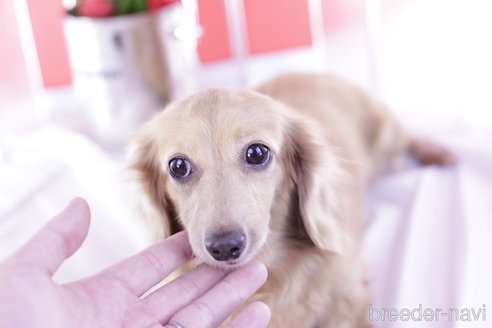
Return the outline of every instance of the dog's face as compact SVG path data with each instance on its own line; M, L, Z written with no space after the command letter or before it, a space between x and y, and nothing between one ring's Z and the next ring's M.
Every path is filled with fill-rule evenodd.
M321 144L308 139L313 136L303 136L302 127L296 126L288 116L284 107L273 100L252 92L209 90L168 107L164 112L145 126L136 141L131 152L133 169L139 174L140 190L143 196L142 207L147 215L160 223L166 236L182 229L187 230L192 248L196 256L210 264L223 267L232 267L244 264L256 256L265 244L271 229L282 230L287 233L289 221L303 220L305 232L313 243L320 247L330 249L336 248L336 241L332 233L335 226L332 219L326 218L326 223L318 223L315 217L323 216L330 207L318 203L331 197L321 185L331 181L314 181L322 163L324 154L313 154ZM299 202L299 206L291 206L291 201ZM290 213L285 212L293 208L298 210ZM315 145L303 145L312 141ZM330 169L331 162L325 169ZM294 217L287 219L290 214Z

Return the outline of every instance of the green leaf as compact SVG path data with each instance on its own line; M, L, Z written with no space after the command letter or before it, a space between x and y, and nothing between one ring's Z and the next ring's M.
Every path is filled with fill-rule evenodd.
M115 3L116 14L119 15L123 15L141 12L145 11L148 9L146 0L116 0Z

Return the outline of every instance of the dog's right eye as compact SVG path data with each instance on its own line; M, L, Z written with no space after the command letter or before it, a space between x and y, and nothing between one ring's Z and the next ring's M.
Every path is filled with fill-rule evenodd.
M270 150L266 145L258 143L256 143L249 146L246 151L246 162L250 165L260 167L266 165L269 161L271 157Z
M172 176L176 179L183 179L189 176L191 172L191 166L188 160L182 157L175 157L169 161L169 171Z

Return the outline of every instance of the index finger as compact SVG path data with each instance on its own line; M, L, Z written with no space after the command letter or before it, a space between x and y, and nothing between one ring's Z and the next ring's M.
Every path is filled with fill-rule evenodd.
M217 327L239 306L243 303L263 285L267 279L268 273L265 265L258 260L254 260L244 266L236 270L231 272L223 279L201 296L193 301L185 307L181 309L170 318L168 323L165 327L171 327L176 324L183 327Z
M150 247L139 253L101 272L97 277L103 277L119 281L136 296L140 296L165 278L183 264L189 261L192 257L192 250L189 244L186 232L180 232L155 245Z

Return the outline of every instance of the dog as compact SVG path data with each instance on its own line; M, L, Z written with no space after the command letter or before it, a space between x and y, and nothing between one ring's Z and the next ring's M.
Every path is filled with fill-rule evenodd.
M184 229L188 231L189 241L197 258L213 266L229 269L239 267L254 258L260 258L270 271L268 281L252 299L267 302L272 312L271 327L369 327L367 315L370 297L359 252L364 224L364 200L368 185L374 179L395 167L405 154L410 154L423 163L444 165L452 162L452 155L444 147L412 137L385 107L359 88L341 79L327 75L303 74L288 74L269 81L252 90L210 89L171 104L143 127L137 134L130 149L130 168L135 173L136 197L143 217L147 218L150 229L161 239Z

